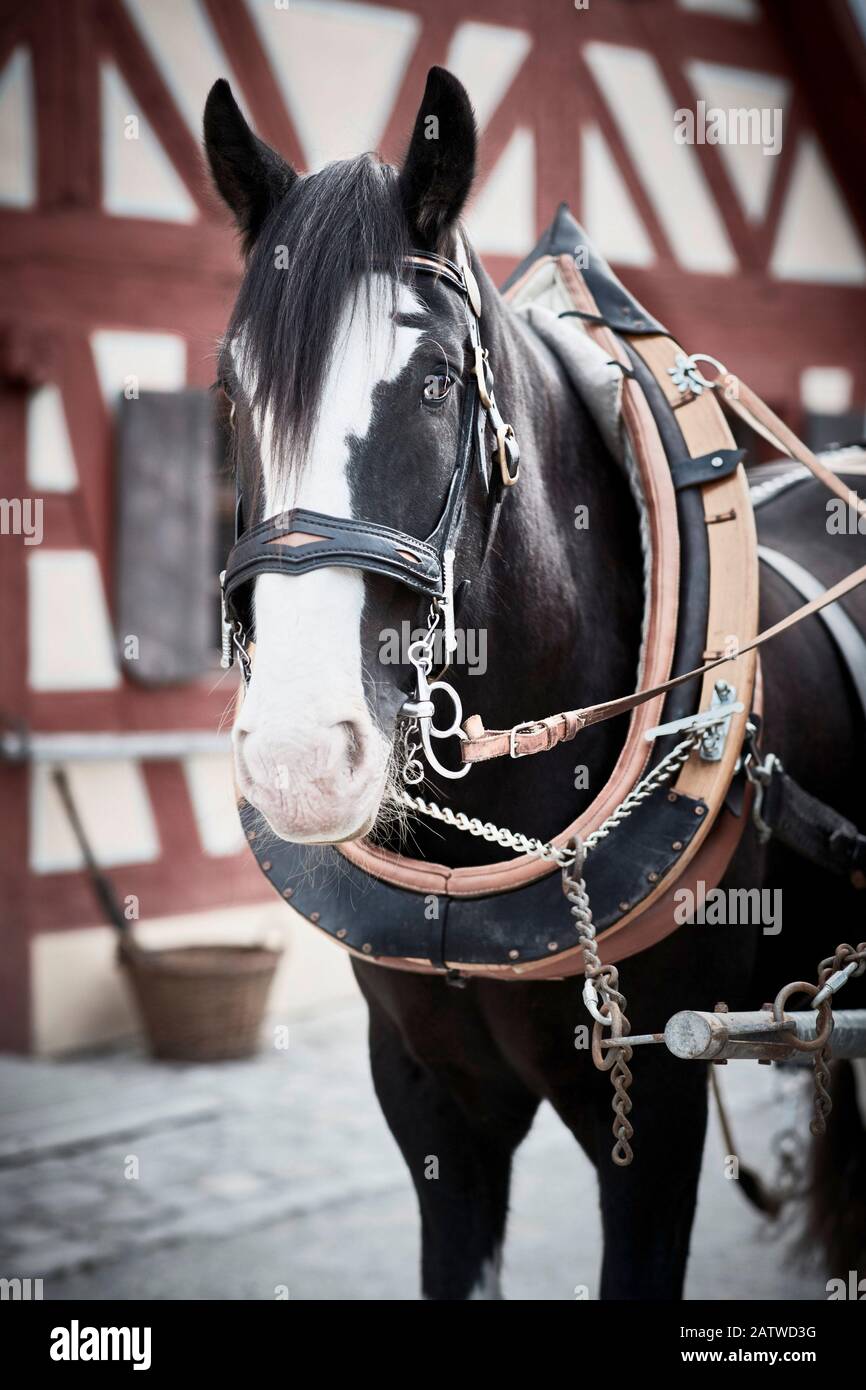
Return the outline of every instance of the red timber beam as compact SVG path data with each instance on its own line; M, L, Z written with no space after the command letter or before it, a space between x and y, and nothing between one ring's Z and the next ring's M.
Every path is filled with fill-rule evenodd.
M0 838L0 1050L27 1051L30 1045L30 916L25 887L28 852L28 823L29 777L27 769L0 763L0 803L3 809ZM0 663L0 720L18 717L26 709L28 652L26 549L22 535L0 534L0 591L3 601L3 659ZM15 370L5 351L0 366L0 438L3 442L3 496L22 499L27 495L26 466L26 427L27 389L25 383L10 380L10 370Z
M224 50L231 58L231 64L258 135L275 149L297 169L305 169L305 156L296 130L283 98L281 90L253 20L245 5L237 0L202 0Z
M866 243L866 188L862 174L866 164L866 36L860 31L846 0L826 0L818 7L809 0L763 0L763 7L781 48L786 53L804 102L822 142L835 177L844 193L862 239Z

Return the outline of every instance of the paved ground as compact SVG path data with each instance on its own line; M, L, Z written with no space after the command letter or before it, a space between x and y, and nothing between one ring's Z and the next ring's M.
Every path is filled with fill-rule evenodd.
M42 1277L46 1299L221 1299L387 1300L416 1298L418 1248L414 1200L406 1173L376 1104L368 1074L363 1007L353 1001L292 1023L286 1050L268 1049L254 1062L200 1067L159 1066L130 1051L55 1063L8 1058L0 1065L0 1277ZM580 1284L596 1297L600 1225L592 1170L552 1112L544 1110L518 1156L505 1275L506 1297L529 1300L572 1300ZM790 1233L773 1233L723 1175L723 1149L715 1117L704 1170L687 1292L689 1299L824 1299L824 1276L796 1267L790 1255ZM802 1080L746 1065L723 1070L734 1127L755 1163L768 1161L770 1139L793 1115L803 1091Z

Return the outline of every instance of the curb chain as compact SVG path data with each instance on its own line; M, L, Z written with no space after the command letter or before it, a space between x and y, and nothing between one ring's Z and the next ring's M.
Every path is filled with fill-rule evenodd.
M571 867L575 860L574 840L562 847L494 824L428 801L401 788L398 798L401 805L452 827L519 853L535 854L544 861L557 863L563 870ZM700 741L701 733L693 732L684 739L633 789L596 830L590 833L582 843L586 851L591 850L658 788L666 783L686 762L692 749Z

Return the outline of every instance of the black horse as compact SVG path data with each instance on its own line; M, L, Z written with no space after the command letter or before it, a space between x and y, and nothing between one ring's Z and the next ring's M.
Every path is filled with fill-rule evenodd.
M469 99L451 74L432 69L403 166L398 172L367 154L302 178L250 132L224 81L213 88L205 111L205 145L212 174L242 233L247 269L220 356L220 383L233 402L238 473L246 525L291 506L378 521L416 536L428 535L439 515L457 453L460 410L471 364L463 310L445 284L407 284L403 260L409 248L457 257L458 220L473 182L477 139ZM600 1293L607 1299L674 1299L682 1292L707 1118L707 1068L674 1060L662 1047L637 1050L633 1061L637 1158L627 1169L611 1163L610 1082L574 1044L575 1025L586 1021L579 980L508 984L478 980L454 989L441 977L404 974L360 961L354 970L369 1007L370 1057L377 1095L418 1190L423 1235L422 1288L427 1299L496 1298L513 1157L543 1099L549 1101L598 1169L605 1247ZM530 713L587 705L634 689L644 600L638 515L629 487L558 361L510 310L473 257L499 404L521 440L522 474L484 564L485 480L476 469L457 548L457 572L473 578L459 621L486 634L486 677L454 676L468 708L481 708L488 726L506 728ZM381 661L382 634L417 621L417 598L389 578L329 567L291 579L266 573L256 580L254 671L234 729L238 787L281 839L322 844L369 834L396 848L407 833L393 796L395 718L405 695L405 667ZM756 1008L790 979L813 979L817 961L852 931L855 891L772 844L762 847L749 830L724 883L782 889L783 930L769 937L758 927L687 926L622 965L633 1033L655 1030L678 1008ZM847 672L820 619L813 618L764 648L764 743L811 792L863 823L863 719ZM619 719L584 732L576 744L524 761L493 764L459 784L455 802L470 814L547 838L569 823L610 773L626 731ZM827 584L863 562L861 537L826 537L824 499L817 484L804 483L786 501L784 547ZM416 855L455 866L492 861L503 852L450 829L411 822ZM767 572L762 583L762 626L773 622L800 602L783 580ZM866 624L866 599L858 593L848 610ZM576 505L587 507L590 525L575 532ZM587 769L576 790L575 762Z

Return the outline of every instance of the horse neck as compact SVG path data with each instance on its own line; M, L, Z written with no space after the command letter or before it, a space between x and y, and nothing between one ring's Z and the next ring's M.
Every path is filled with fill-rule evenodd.
M555 357L501 299L490 280L479 270L483 298L482 337L493 367L498 407L514 423L521 451L521 477L504 501L498 535L481 574L473 584L462 627L477 628L477 653L486 637L486 674L454 673L466 713L480 713L487 727L501 727L625 693L634 688L639 652L642 600L642 565L637 514L623 474ZM466 811L544 836L558 832L597 794L615 762L624 734L620 721L584 733L579 744L523 761L517 771L509 760L480 766L451 790L451 800ZM432 856L457 865L502 857L451 831L444 855L441 837ZM575 786L575 764L587 767L587 790ZM588 526L577 530L575 508L587 507Z

